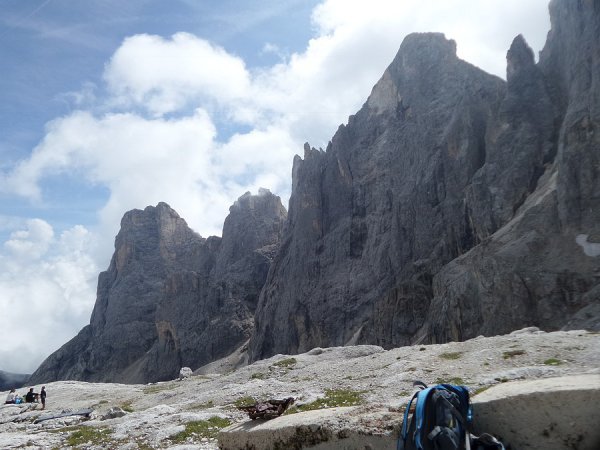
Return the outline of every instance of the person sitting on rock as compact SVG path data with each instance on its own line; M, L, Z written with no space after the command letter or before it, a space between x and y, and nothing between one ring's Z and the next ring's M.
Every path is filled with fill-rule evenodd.
M28 403L36 402L38 394L34 393L33 391L33 387L31 387L27 393L25 397L25 402Z
M11 389L9 393L6 398L5 404L15 404L17 395L15 392L15 389Z

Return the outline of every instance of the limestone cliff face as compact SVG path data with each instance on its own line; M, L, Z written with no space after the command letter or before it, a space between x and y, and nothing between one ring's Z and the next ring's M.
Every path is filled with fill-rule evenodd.
M593 252L600 241L599 73L600 13L597 2L587 0L551 2L552 29L538 64L522 36L516 37L507 55L507 83L457 59L454 43L437 34L410 34L361 110L339 129L325 152L305 146L304 158L295 158L287 231L260 298L250 350L252 360L280 353L303 352L311 348L354 343L377 344L387 348L418 342L438 342L506 332L529 324L551 329L580 324L599 328L600 252Z
M289 215L275 196L264 190L258 196L244 195L231 207L221 237L200 238L165 204L125 214L109 269L99 277L97 302L89 325L42 364L30 383L69 378L93 381L141 382L173 378L181 366L197 367L230 354L250 338L249 357L254 360L280 353L301 353L313 348L354 344L375 344L388 348L420 342L443 342L504 333L531 325L547 330L582 327L600 330L600 9L596 0L553 0L550 5L552 28L538 64L523 37L517 35L507 53L507 82L458 59L454 42L437 33L410 34L360 110L338 129L325 151L305 145L303 157L294 158Z
M267 274L272 256L277 247L286 213L279 198L267 191L261 191L257 197L246 193L230 209L221 238L215 237L204 239L190 229L182 218L164 202L144 210L133 210L124 215L115 243L115 251L108 270L99 275L97 298L90 322L76 337L48 358L32 376L31 383L63 379L76 379L89 381L144 382L175 378L181 366L197 367L230 353L248 339L253 328L253 316L259 293Z
M438 342L461 339L480 334L493 335L525 324L538 325L547 329L578 328L600 329L600 251L596 251L600 238L600 31L600 10L596 1L553 1L550 5L552 28L537 65L518 37L508 53L508 95L499 113L500 137L492 141L490 146L496 157L485 164L476 176L482 181L486 175L495 181L482 189L483 182L470 191L471 211L479 211L475 220L479 227L493 232L469 253L451 262L434 278L434 297L422 335L426 341ZM476 199L486 197L491 205L501 204L511 190L509 185L500 185L492 174L501 172L508 174L542 174L533 178L527 190L514 176L507 179L523 193L523 201L515 203L513 212L502 220L494 219L493 208L488 211L478 206Z

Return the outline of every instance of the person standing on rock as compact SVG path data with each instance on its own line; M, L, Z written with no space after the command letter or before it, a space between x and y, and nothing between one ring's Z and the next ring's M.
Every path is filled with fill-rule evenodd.
M45 388L45 386L42 386L40 394L40 397L42 405L42 410L46 409L45 408L46 402L46 398L47 394Z

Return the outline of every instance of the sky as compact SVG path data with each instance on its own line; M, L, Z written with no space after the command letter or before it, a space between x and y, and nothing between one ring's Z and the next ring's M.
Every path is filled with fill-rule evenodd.
M292 156L303 153L303 143L325 149L335 130L362 106L374 86L394 57L404 37L411 32L439 31L457 42L458 57L505 79L506 53L514 37L522 33L536 55L542 49L550 27L546 0L369 0L127 0L0 0L0 297L0 370L30 374L46 357L74 336L89 320L95 300L98 273L108 268L123 213L165 201L201 236L219 235L230 205L248 190L256 195L260 186L272 190L287 207L291 186Z

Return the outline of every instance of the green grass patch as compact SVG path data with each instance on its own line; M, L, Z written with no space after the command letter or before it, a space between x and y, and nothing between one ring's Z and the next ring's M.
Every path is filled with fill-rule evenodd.
M234 401L233 405L239 408L240 407L252 406L256 404L256 400L253 397L247 396L238 399Z
M133 412L134 410L132 406L132 400L128 400L124 402L120 405L120 407L121 409L127 412Z
M557 366L562 364L564 363L560 360L556 358L550 358L544 361L545 366L546 365L550 365Z
M448 378L440 378L436 379L435 383L438 384L446 384L463 385L465 384L465 380L460 377L452 377Z
M297 363L296 359L292 357L275 362L272 366L275 367L287 368L291 368Z
M455 360L461 358L463 354L462 352L444 352L446 353L441 353L439 356L444 359L451 360Z
M136 440L135 443L137 446L137 450L152 450L155 448L150 445L142 441Z
M172 436L169 438L172 442L180 444L185 442L189 439L195 440L205 438L214 439L220 430L230 425L231 421L228 419L215 416L203 421L192 421L185 424L185 430Z
M520 349L516 350L512 350L503 352L503 359L509 359L514 357L517 356L526 354L526 352L524 350Z
M144 394L152 394L168 390L174 389L177 385L169 384L159 384L155 385L151 385L144 388L143 391Z
M214 407L214 403L211 399L207 402L203 403L196 403L192 404L187 407L188 410L201 410L208 409Z
M292 414L300 412L322 409L345 406L353 406L361 404L364 402L363 395L365 391L357 391L346 389L326 389L324 397L303 405L293 406L286 411L285 414Z
M485 391L491 387L492 386L482 386L473 390L473 395L476 395L481 393Z
M110 442L111 430L106 428L98 428L83 426L77 430L70 434L66 441L69 446L74 447L90 443L93 445L102 445Z
M268 377L267 376L265 373L256 372L258 373L252 373L250 379L258 379L262 380Z

